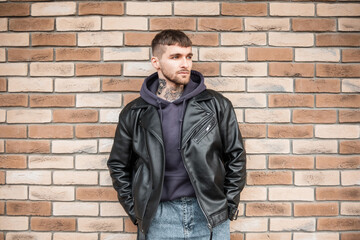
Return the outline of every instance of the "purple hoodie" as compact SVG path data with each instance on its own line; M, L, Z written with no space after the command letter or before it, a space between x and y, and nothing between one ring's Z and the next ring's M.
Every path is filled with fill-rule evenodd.
M173 200L182 197L188 197L195 196L195 192L190 181L189 177L182 160L180 151L181 143L181 137L182 123L184 114L188 100L197 95L206 89L204 82L204 79L201 73L192 70L191 73L190 82L185 87L182 96L178 99L172 102L159 98L156 94L159 85L157 72L146 78L142 86L140 93L141 97L148 103L157 107L161 119L166 161L165 166L165 176L163 189L161 199L163 201Z

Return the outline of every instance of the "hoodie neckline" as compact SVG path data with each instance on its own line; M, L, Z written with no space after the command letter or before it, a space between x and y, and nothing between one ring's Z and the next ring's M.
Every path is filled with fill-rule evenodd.
M168 101L157 96L156 94L159 84L158 78L158 74L156 73L151 74L150 76L146 78L141 88L140 94L143 99L148 103L159 108L160 104L164 107L170 104L175 104L177 105L183 103L189 99L203 92L206 88L203 75L199 72L192 70L191 72L190 79L189 83L184 87L184 91L180 98L172 102Z

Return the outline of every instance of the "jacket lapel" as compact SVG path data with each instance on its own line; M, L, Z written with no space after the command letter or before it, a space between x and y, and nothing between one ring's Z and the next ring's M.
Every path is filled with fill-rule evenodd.
M158 139L161 144L163 144L162 136L162 132L161 121L158 112L156 108L150 105L148 105L146 110L144 112L140 118L139 123L143 128L150 132Z
M200 104L200 102L212 99L212 96L207 93L207 91L205 91L200 94L189 101L185 112L184 119L186 119L187 120L183 122L182 131L182 146L186 145L185 144L193 134L197 131L208 121L214 116L214 112L203 104Z

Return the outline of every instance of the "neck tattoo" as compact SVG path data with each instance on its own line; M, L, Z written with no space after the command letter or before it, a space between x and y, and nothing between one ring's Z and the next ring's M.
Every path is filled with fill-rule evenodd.
M170 102L172 102L180 98L183 92L183 87L182 85L170 86L167 83L165 79L159 79L159 86L157 91L157 95L161 98L162 98Z

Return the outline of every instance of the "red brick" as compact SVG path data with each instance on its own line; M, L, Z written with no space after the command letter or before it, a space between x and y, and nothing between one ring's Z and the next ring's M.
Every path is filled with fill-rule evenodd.
M356 169L360 168L360 156L317 156L316 159L316 168L319 169Z
M321 47L344 47L348 46L351 47L360 46L360 34L352 34L348 33L344 34L339 33L336 33L332 34L317 34L316 37L316 46Z
M73 95L31 95L30 98L30 107L74 107L75 105L75 96Z
M113 138L115 133L116 128L116 124L106 125L108 124L104 124L100 125L77 125L75 130L76 134L75 132L77 138Z
M51 203L49 202L40 202L20 201L8 201L6 205L7 209L7 214L10 215L15 215L19 216L23 215L28 216L50 216L51 214Z
M248 48L248 61L292 61L293 59L293 50L290 48Z
M355 123L360 122L360 110L340 110L339 113L339 122L342 123Z
M5 171L0 171L0 185L4 185L5 183Z
M140 91L142 84L144 80L142 79L119 79L112 78L108 79L103 79L102 84L102 90L105 91Z
M289 171L281 171L283 172L275 171L265 171L267 172L261 171L252 171L248 173L247 178L247 184L250 185L287 185L292 184L292 173Z
M79 15L123 15L124 13L124 3L122 2L86 2L84 3L79 3Z
M23 169L27 167L27 163L26 156L18 155L1 155L0 158L0 168L19 169Z
M337 114L335 110L312 110L297 109L293 110L293 116L292 118L294 123L335 123L337 119Z
M319 77L360 77L360 65L354 64L350 65L338 64L317 64L316 67L316 76Z
M323 31L324 32L336 31L336 20L334 19L326 19L306 18L294 18L296 19L292 19L292 27L293 31L303 31L308 32L310 31L319 32Z
M291 204L289 203L247 203L246 206L246 216L291 216Z
M338 203L295 203L294 208L294 216L298 217L313 216L337 216L339 212L339 208Z
M9 153L49 153L50 151L50 143L49 141L41 140L36 141L18 140L9 140L7 141L6 142L6 152Z
M316 200L329 201L359 201L360 199L360 188L356 187L322 187L316 189Z
M191 31L195 31L196 29L196 19L194 18L151 18L150 21L150 30L156 30L156 31L160 30L171 29L175 29L184 31L188 30Z
M93 122L97 122L98 120L98 112L97 110L83 109L65 109L63 110L54 110L53 113L53 122L74 123Z
M268 128L268 137L271 138L312 138L313 136L313 126L307 125L293 125L295 126L289 125L269 125Z
M0 215L4 215L5 213L5 202L0 202ZM0 239L4 239L2 238L0 237Z
M315 92L340 92L340 80L338 79L296 79L295 82L295 91L298 92L310 92L308 93Z
M195 34L187 34L190 39L191 39L193 46L218 46L219 44L219 38L217 33L197 33Z
M7 80L4 78L0 78L0 91L5 92L7 89Z
M75 231L76 229L76 219L74 218L59 218L39 217L35 217L31 218L31 230L34 231Z
M340 153L343 154L360 154L360 140L350 140L348 141L341 141L340 144Z
M53 31L54 29L54 19L52 18L17 18L15 19L10 19L9 22L9 30L16 31Z
M79 63L77 64L76 65L76 76L100 76L98 75L107 76L117 76L121 75L122 65L119 63L103 63L99 64L95 63L91 64L85 63Z
M27 107L28 105L28 95L24 94L3 94L1 95L0 96L0 107Z
M276 155L273 155L269 156L269 168L272 169L313 169L314 167L314 157L310 156L296 156Z
M76 34L74 33L33 33L31 36L32 46L76 46Z
M230 240L244 240L245 238L244 239L244 234L242 233L237 233L231 232L230 235Z
M125 38L125 45L128 46L150 46L151 44L152 39L155 37L156 33L146 33L126 32L125 35L124 40Z
M29 16L30 12L30 4L26 3L1 3L0 13L0 17L9 16Z
M131 218L126 217L128 218L124 218L124 231L127 232L136 233L137 231L137 226L133 224L133 222L129 219Z
M22 125L0 125L0 138L25 138L27 137L26 126Z
M61 139L68 138L73 138L73 127L69 125L30 125L29 128L29 137L32 138L57 138Z
M252 124L239 124L239 127L241 131L243 139L244 138L265 138L266 136L266 125Z
M360 238L360 233L356 233L348 232L349 233L343 232L345 233L341 233L341 240L359 240Z
M342 52L342 62L360 62L360 49L343 49Z
M222 15L243 16L266 16L267 14L267 4L265 3L222 3L222 8L221 13Z
M129 93L131 94L125 94L124 97L123 103L124 107L126 105L140 96L140 94L136 93L137 94L133 94Z
M28 61L30 62L35 61L52 61L53 59L53 49L31 49L15 48L11 48L13 49L8 49L8 61L13 62L21 61L19 62Z
M322 231L359 231L360 229L360 218L319 218L318 221L317 230Z
M100 61L101 57L101 55L100 48L58 48L60 49L56 49L56 61Z
M314 75L314 64L308 63L269 63L269 76L281 76L302 77L313 77Z
M310 95L303 95L297 94L293 95L283 94L271 94L273 95L269 95L269 107L313 107L314 105L314 96Z
M209 77L210 76L219 76L219 63L215 62L194 62L193 65L193 70L199 71L200 72L205 76Z
M319 107L341 107L346 108L344 107L352 108L356 108L360 107L360 95L351 94L347 95L338 95L324 94L322 95L317 95L316 98L316 106Z
M198 21L198 30L201 31L229 31L233 32L238 31L242 31L243 29L242 24L243 26L243 22L241 18L221 18L217 17L215 18L199 18Z
M78 187L76 190L76 198L77 200L86 201L118 201L117 196L117 192L111 187L104 187L90 188Z

